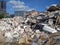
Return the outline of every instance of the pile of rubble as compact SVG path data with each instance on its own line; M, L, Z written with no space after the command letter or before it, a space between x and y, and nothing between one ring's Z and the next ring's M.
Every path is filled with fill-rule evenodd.
M21 16L16 16L12 18L3 18L3 19L0 19L0 42L3 43L3 45L8 45L9 43L10 45L54 45L55 43L54 41L57 41L55 40L56 38L55 36L59 37L60 40L60 37L59 37L60 35L59 35L60 33L59 32L60 31L60 25L59 24L60 24L60 14L57 16L54 15L56 11L53 12L48 12L48 14L47 15L45 13L40 13L38 14L37 12L35 17L35 13L33 12L32 14L28 14L28 15L26 15L25 17L21 17ZM58 13L60 13L58 9ZM52 17L51 15L53 15ZM53 42L50 42L53 41ZM56 34L54 35L54 34ZM50 10L51 11L51 10ZM33 15L34 14L34 15ZM54 21L55 21L55 22ZM53 40L52 40L53 39ZM51 44L50 44L51 43Z

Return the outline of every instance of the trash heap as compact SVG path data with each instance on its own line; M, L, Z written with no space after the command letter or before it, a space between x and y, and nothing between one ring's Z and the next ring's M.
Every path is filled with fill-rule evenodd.
M50 15L52 13L52 14L55 14L56 11L53 12L51 12L51 9L50 12L48 12L48 14L46 15L46 13L37 13L34 11L33 13L26 15L24 17L21 17L21 16L16 16L12 18L3 18L3 19L0 19L0 41L3 45L8 45L9 44L9 45L54 45L56 43L56 39L60 39L60 37L59 37L60 35L59 34L60 34L59 31L60 31L60 26L58 22L59 22L59 18L58 17L60 17L60 16L59 16L60 14L58 14L58 16L56 16L54 15L52 16ZM58 13L60 13L58 9ZM59 38L57 38L58 36ZM35 14L36 13L36 15ZM3 38L3 37L5 37ZM49 11L49 10L48 11ZM34 12L35 12L35 13ZM34 14L34 15L33 14ZM55 22L54 22L55 21Z

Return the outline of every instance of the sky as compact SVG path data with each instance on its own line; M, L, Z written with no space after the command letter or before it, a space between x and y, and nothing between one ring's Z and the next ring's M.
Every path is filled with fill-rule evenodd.
M7 8L6 9L8 13L13 14L14 14L14 11L29 11L33 10L40 11L41 12L46 11L47 7L48 7L53 4L55 5L56 4L60 4L60 0L4 0L7 2L7 6L6 4Z

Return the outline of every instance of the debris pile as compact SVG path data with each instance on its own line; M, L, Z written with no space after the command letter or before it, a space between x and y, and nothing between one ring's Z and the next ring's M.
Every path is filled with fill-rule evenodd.
M38 12L32 11L32 12L30 12L30 14L28 14L23 17L20 16L16 16L12 18L3 18L3 19L0 19L0 32L2 32L0 33L0 42L3 43L4 45L7 45L10 44L10 45L50 45L50 43L53 43L51 45L55 43L54 41L57 40L55 39L56 37L55 36L60 36L59 34L60 34L59 31L60 31L60 10L54 10L53 12L52 9L49 8L49 10L47 12L44 13L37 13ZM3 38L5 40L1 41L2 38L1 37L5 37ZM53 38L54 40L52 40ZM55 8L55 7L52 7ZM50 42L53 41L53 42ZM46 14L47 13L47 15ZM37 14L35 15L35 14ZM52 35L54 35L52 36ZM4 43L3 42L4 41ZM55 34L55 35L54 34ZM51 37L51 38L50 38ZM59 37L60 38L60 37ZM51 40L51 41L50 40Z

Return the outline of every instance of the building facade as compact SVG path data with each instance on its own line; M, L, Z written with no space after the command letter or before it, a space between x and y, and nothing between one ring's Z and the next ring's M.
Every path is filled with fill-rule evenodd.
M0 13L5 13L6 11L6 1L0 1Z
M15 16L22 16L26 15L27 12L25 11L15 11Z

